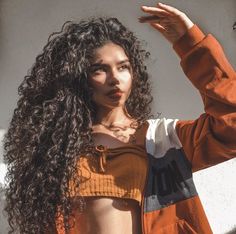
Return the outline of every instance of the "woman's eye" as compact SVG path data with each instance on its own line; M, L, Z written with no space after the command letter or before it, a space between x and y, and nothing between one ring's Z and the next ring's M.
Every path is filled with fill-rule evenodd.
M93 74L99 74L103 72L105 72L105 68L98 68L94 69L90 72Z
M105 70L100 68L93 71L95 73L103 72Z
M121 70L128 69L129 71L130 67L129 65L124 65L119 68Z

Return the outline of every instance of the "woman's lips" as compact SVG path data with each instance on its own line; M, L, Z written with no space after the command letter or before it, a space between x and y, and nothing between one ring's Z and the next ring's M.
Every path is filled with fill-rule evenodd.
M113 99L118 99L122 96L123 92L119 90L113 90L109 92L108 91L107 96L108 96Z

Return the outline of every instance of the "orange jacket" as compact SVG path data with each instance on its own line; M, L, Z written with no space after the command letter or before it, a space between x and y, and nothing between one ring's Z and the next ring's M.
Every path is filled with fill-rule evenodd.
M142 202L142 220L143 234L207 234L212 233L200 200L194 185L192 178L192 172L214 165L232 158L236 156L236 73L227 60L220 45L214 37L210 34L205 36L195 24L186 34L175 43L173 47L181 59L181 65L185 74L199 91L203 100L205 111L198 119L188 121L165 119L149 120L150 125L146 135L146 146L148 154L149 164L149 173L148 171Z
M146 182L142 194L141 202L142 234L208 234L212 233L206 216L192 179L192 172L214 165L232 158L236 156L236 75L234 70L228 62L220 45L214 37L210 34L205 36L195 24L190 30L174 44L173 48L181 58L181 65L185 74L199 91L203 100L205 111L198 119L194 120L184 121L176 119L152 119L148 120L148 127L146 133L146 145L147 159ZM57 228L59 234L64 234L62 230ZM75 230L71 233L76 234Z

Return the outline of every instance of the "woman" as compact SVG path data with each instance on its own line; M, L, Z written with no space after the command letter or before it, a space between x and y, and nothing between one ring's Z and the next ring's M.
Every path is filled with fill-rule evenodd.
M17 227L20 233L103 233L121 234L140 233L212 233L192 180L192 172L208 167L236 156L236 144L235 140L236 126L235 72L228 62L219 44L212 35L205 36L197 26L182 12L170 6L158 3L156 7L142 7L143 12L149 14L140 18L140 22L149 24L163 35L171 44L181 59L181 65L185 73L202 95L206 112L194 121L184 121L168 119L150 119L150 106L151 100L149 80L144 61L148 54L141 46L137 38L115 18L92 19L75 24L71 23L65 26L61 32L51 37L42 54L38 56L31 71L19 88L20 99L5 139L5 158L9 166L8 176L9 186L6 192L8 219L13 231Z

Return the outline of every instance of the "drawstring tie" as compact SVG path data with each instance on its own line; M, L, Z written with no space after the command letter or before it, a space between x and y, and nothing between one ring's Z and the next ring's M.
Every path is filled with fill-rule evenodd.
M107 156L106 152L107 154L107 147L102 145L98 145L100 146L96 146L96 149L99 153L99 158L100 172L105 172L105 168Z

